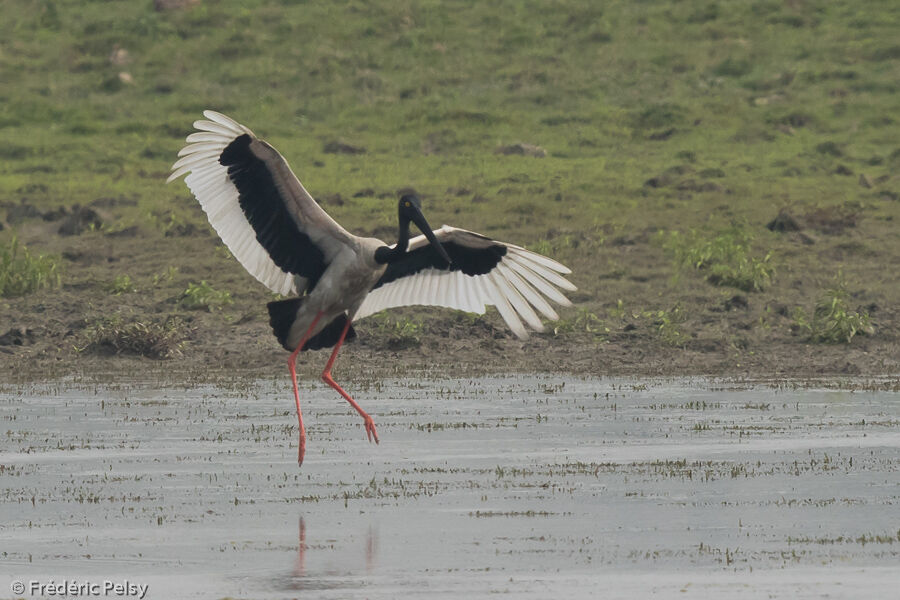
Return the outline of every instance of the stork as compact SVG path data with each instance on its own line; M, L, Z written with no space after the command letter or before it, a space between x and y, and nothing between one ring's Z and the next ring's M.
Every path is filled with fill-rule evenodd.
M166 183L185 175L185 183L201 205L220 238L245 269L271 291L289 298L267 304L271 327L280 344L291 353L288 361L299 426L298 466L303 464L306 440L296 373L296 358L301 351L334 347L321 378L349 402L363 419L368 441L379 441L374 421L332 377L331 371L343 341L356 337L353 322L388 308L412 305L440 306L481 314L493 304L517 338L528 338L527 326L536 331L544 330L538 312L551 321L559 318L547 299L565 307L572 305L560 290L577 289L562 276L572 271L558 262L518 246L496 241L480 234L448 226L433 231L422 214L420 198L413 194L401 195L398 207L399 227L397 243L390 247L379 239L354 236L338 224L313 199L278 152L243 125L218 112L208 110L193 124L197 131L188 135ZM420 228L422 235L410 239L410 223Z

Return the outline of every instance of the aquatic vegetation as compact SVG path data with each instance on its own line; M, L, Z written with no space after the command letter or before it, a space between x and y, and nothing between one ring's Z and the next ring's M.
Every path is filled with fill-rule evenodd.
M0 297L14 297L26 295L41 289L60 286L60 272L58 259L52 256L38 254L34 255L23 245L19 244L18 240L15 236L5 245L0 245Z

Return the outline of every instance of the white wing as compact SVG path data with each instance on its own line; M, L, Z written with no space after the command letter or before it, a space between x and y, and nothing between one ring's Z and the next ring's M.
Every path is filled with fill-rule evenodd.
M557 288L574 292L577 288L562 276L571 272L567 267L551 259L520 247L495 241L476 233L444 225L433 233L456 261L471 255L474 260L483 255L487 261L481 270L484 274L468 275L461 270L452 270L444 261L435 260L441 266L411 267L408 273L385 274L391 280L372 289L354 316L354 321L389 308L412 305L428 305L445 307L481 314L491 305L495 306L511 330L521 339L529 337L524 323L535 331L544 331L538 312L551 321L559 318L547 299L563 306L571 306L571 302ZM431 246L423 234L411 240L407 252L411 256L430 251ZM491 259L491 249L506 249L499 260Z
M200 131L189 135L167 182L187 174L185 182L206 213L211 224L227 247L247 271L272 291L284 295L302 292L309 278L316 279L350 236L319 207L305 189L276 150L256 137L249 129L224 115L208 110L203 113L208 120L197 120L193 126ZM232 155L233 173L222 162L227 147ZM262 177L268 185L257 185ZM242 195L246 206L240 206Z

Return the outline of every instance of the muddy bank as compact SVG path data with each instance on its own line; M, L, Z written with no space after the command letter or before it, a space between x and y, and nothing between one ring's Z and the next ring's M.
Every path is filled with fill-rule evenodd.
M546 323L546 331L521 342L511 334L492 308L482 317L438 309L403 309L369 317L356 324L358 339L346 345L334 371L352 378L356 373L389 375L425 370L448 375L524 372L551 372L598 376L623 375L704 375L753 378L874 377L900 374L900 314L894 301L894 284L884 279L878 256L862 255L848 279L848 307L871 316L872 334L856 334L849 344L813 342L800 325L798 310L808 315L834 280L833 267L805 250L802 241L784 237L783 256L792 251L794 264L778 273L763 291L748 292L711 284L703 273L680 269L648 232L622 235L584 253L576 246L551 253L572 268L571 280L580 288L570 296L575 306L560 310L561 321ZM240 370L255 376L284 376L286 355L270 332L265 304L273 298L230 256L207 225L176 224L161 233L142 225L108 231L86 230L70 236L58 235L59 220L34 217L19 224L18 237L24 243L60 258L62 286L0 301L0 378L5 381L42 379L63 376L150 371L177 374L185 379ZM327 360L327 352L318 351L303 357L302 377L316 377ZM861 227L818 242L842 246L870 234Z
M336 377L361 378L421 374L432 376L453 376L513 373L560 373L594 376L708 376L756 380L833 378L842 379L888 378L900 372L897 346L868 339L851 347L802 343L793 340L769 344L755 352L742 351L719 344L695 348L674 348L661 345L650 337L626 331L602 341L536 335L524 342L500 332L495 337L454 324L448 319L435 318L417 343L401 342L360 325L358 339L344 345L335 367ZM256 322L228 328L196 332L176 357L157 359L105 351L83 351L62 347L28 328L19 336L15 331L7 337L23 340L22 345L0 347L0 378L6 382L43 380L74 376L102 380L148 373L188 381L216 381L233 377L287 377L286 360L288 354L279 347L263 322ZM303 352L299 364L300 378L316 379L328 359L329 351Z

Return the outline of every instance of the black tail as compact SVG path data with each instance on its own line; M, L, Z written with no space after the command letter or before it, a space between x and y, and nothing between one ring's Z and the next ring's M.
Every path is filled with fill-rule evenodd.
M283 348L290 352L295 349L288 345L287 340L290 330L296 318L297 312L305 298L289 298L291 299L269 302L267 306L270 317L270 324L274 334ZM320 332L308 340L304 346L303 350L315 350L334 346L337 342L343 329L347 322L347 315L342 313L325 326ZM345 339L350 340L356 337L355 329L351 326Z
M317 334L308 340L303 349L304 350L316 350L335 346L347 322L347 315L342 313L334 319L324 328ZM348 341L356 338L356 332L351 324L344 341Z
M304 298L291 298L284 300L269 302L267 306L270 317L270 325L276 338L277 338L282 347L291 352L295 349L287 346L287 339L291 327L296 318L297 312Z

